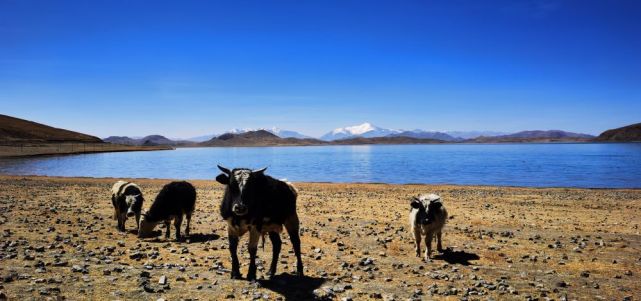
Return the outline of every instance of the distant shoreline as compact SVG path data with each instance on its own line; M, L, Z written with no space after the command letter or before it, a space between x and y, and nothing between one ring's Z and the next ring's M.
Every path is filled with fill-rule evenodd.
M273 147L315 147L338 146L391 146L414 145L514 145L523 144L527 145L544 144L552 144L556 145L563 144L637 144L641 143L636 141L627 142L617 141L531 141L523 142L460 142L416 143L367 143L345 144L303 144L299 145L293 144L253 145L215 145L211 146L197 145L182 145L170 146L166 145L144 146L123 145L106 143L28 143L9 145L0 145L0 158L16 158L82 154L101 153L120 152L143 151L175 150L181 148L187 149L196 148L250 148Z
M175 148L168 146L137 146L121 145L105 143L75 143L71 142L51 143L40 143L34 142L32 143L16 143L0 145L0 158L10 158L33 157L41 156L64 155L113 152L144 151L167 150L172 150Z

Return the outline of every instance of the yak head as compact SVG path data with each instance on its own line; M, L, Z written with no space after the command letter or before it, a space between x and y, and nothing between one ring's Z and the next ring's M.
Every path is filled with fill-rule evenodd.
M126 195L125 197L125 201L128 209L127 210L126 215L129 217L135 216L136 212L140 212L140 209L142 206L143 201L142 194L137 194L135 195Z
M418 197L413 197L410 204L412 208L418 210L416 217L416 222L419 224L427 225L431 224L435 220L443 205L439 196L435 194L431 194L427 195L421 195Z
M145 238L154 237L158 235L154 230L156 226L160 221L157 221L149 216L147 212L142 212L140 222L138 230L138 237L141 238Z
M223 172L216 177L217 182L228 186L226 192L230 197L229 201L231 201L230 208L233 214L240 217L246 215L257 200L258 188L265 177L264 172L267 168L253 170L245 168L237 168L230 170L219 165L218 168Z

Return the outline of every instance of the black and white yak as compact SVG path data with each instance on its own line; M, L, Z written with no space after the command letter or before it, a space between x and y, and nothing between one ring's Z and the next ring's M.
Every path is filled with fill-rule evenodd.
M180 229L184 215L186 219L186 226L185 235L189 236L191 217L195 208L196 196L196 189L189 183L184 181L168 183L163 187L147 212L143 213L138 234L138 238L143 238L152 237L154 228L159 223L163 221L166 227L165 238L170 238L170 223L173 218L176 234L176 240L181 240Z
M426 261L429 261L432 250L432 241L435 234L437 241L437 250L443 252L442 241L442 230L447 220L448 214L443 204L440 196L435 194L427 194L412 198L411 203L411 208L409 216L410 229L414 236L415 240L415 246L416 256L420 258L421 248L421 239L423 235L425 239L426 248L424 257Z
M299 232L299 220L296 209L297 190L289 183L278 180L264 174L265 168L257 170L252 170L244 168L236 168L232 170L219 166L218 167L223 173L217 176L216 181L227 186L220 207L220 214L227 223L229 246L232 262L231 279L241 279L237 251L239 238L249 231L248 249L250 256L250 263L246 280L256 280L256 256L259 238L267 233L271 242L273 251L271 264L267 277L272 278L275 274L282 243L280 235L284 226L288 233L297 259L297 274L303 277L303 266L301 258L301 246Z
M116 182L112 187L112 204L114 208L114 217L118 222L118 230L125 233L125 223L128 217L131 217L135 215L136 223L136 227L138 230L142 206L144 201L142 192L140 188L137 184L120 180Z

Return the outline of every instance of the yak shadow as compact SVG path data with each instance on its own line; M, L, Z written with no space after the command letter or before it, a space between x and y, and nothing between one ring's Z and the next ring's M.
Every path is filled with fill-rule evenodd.
M176 240L173 232L169 239L165 238L164 231L154 230L152 235L149 237L143 239L147 242L154 243L164 243L168 242L185 243L198 243L210 241L219 239L220 235L214 233L208 234L198 233L190 234L189 236L183 235L180 240Z
M213 240L218 240L220 237L220 235L214 233L208 234L200 233L196 233L194 234L190 234L190 235L186 237L186 242L191 243L196 243L205 242Z
M275 276L270 280L259 280L259 284L263 287L281 295L284 296L285 300L312 300L317 299L312 292L321 286L327 279L304 276L302 277L295 275L285 273Z
M444 250L442 254L438 254L434 256L433 255L433 259L438 260L443 260L450 264L459 264L467 266L471 264L469 261L472 260L477 260L481 258L475 253L469 253L462 250L458 251L453 250L448 248L448 249Z

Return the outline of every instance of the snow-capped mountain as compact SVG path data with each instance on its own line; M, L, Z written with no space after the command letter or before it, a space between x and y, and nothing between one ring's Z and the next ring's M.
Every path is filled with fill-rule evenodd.
M399 130L387 129L378 127L371 124L372 123L365 122L365 123L358 125L334 129L334 130L322 136L321 139L328 141L350 138L355 137L363 137L367 138L378 137L382 137L401 132Z

